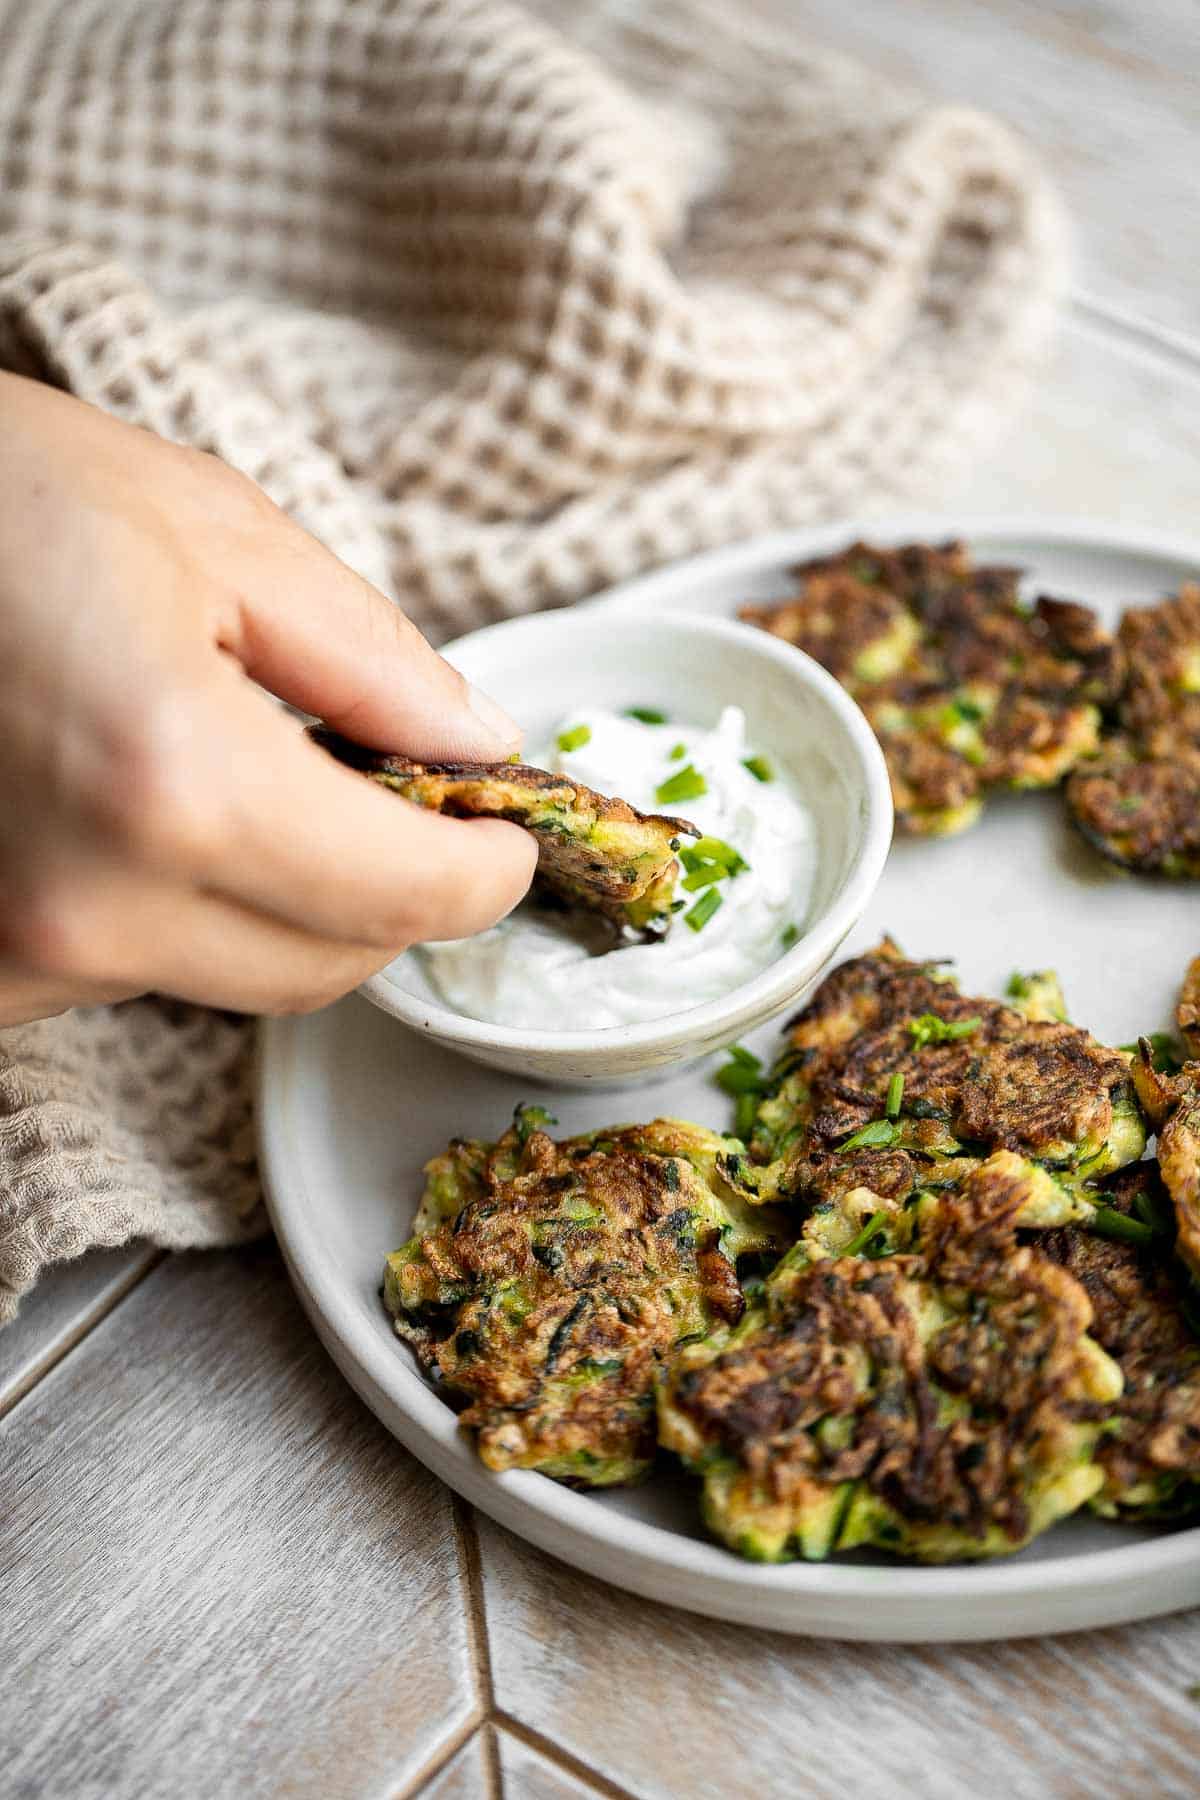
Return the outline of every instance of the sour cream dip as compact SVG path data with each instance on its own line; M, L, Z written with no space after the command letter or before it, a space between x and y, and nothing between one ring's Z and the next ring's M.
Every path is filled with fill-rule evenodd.
M548 748L526 759L646 811L680 815L737 852L747 866L715 883L687 888L684 868L676 887L677 911L667 937L650 942L633 939L597 956L559 920L526 902L498 925L472 938L424 946L419 953L444 1000L465 1015L493 1023L544 1030L600 1029L663 1018L722 996L762 971L796 940L807 918L816 868L817 832L813 818L788 772L748 747L742 709L729 706L711 731L673 722L646 722L627 713L582 708L562 720ZM704 787L685 798L657 798L657 789L682 775L684 788Z

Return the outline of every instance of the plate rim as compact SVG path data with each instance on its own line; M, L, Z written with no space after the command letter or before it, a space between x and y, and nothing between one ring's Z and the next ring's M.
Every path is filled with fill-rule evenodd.
M990 1562L921 1567L796 1562L765 1566L743 1561L722 1546L597 1506L589 1497L524 1470L497 1474L486 1470L458 1430L455 1414L357 1310L357 1302L321 1264L305 1173L288 1145L288 1090L309 1021L293 1017L260 1021L255 1068L256 1116L261 1170L269 1214L297 1293L324 1345L354 1389L394 1436L471 1504L551 1554L614 1585L710 1616L807 1635L878 1641L969 1641L1089 1628L1154 1616L1200 1603L1200 1526L1169 1532L1158 1538L1031 1562ZM763 565L819 550L832 538L954 535L966 538L1034 538L1200 567L1200 546L1149 531L1097 528L1092 522L1053 515L954 515L927 510L831 522L802 530L764 534L675 562L617 585L586 605L616 605L662 579L696 572L734 573L748 561Z

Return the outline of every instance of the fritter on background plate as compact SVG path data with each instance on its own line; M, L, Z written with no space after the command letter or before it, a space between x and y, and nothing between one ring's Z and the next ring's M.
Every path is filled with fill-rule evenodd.
M785 1049L770 1073L749 1140L755 1161L772 1165L760 1186L767 1197L808 1203L843 1185L856 1157L888 1153L885 1193L893 1195L954 1184L980 1158L1004 1148L1047 1166L1068 1184L1094 1179L1141 1156L1147 1139L1127 1059L1061 1018L1061 995L1052 976L1015 978L1024 990L1009 1003L963 995L939 965L909 962L889 939L876 949L836 967L788 1028Z
M1200 1278L1200 1061L1187 1061L1177 1073L1162 1073L1155 1066L1154 1046L1144 1037L1131 1067L1141 1105L1157 1132L1157 1157L1162 1180L1174 1206L1177 1235L1177 1253L1195 1277Z
M1105 739L1098 756L1081 764L1067 784L1068 814L1085 838L1109 860L1136 871L1200 880L1200 585L1188 584L1176 596L1153 606L1131 608L1125 613L1117 636L1124 674L1113 733Z
M627 927L651 935L662 935L670 925L678 866L675 854L682 836L698 837L697 829L682 818L642 814L623 800L606 797L564 776L521 764L426 764L370 751L318 726L309 735L340 760L422 807L456 817L496 817L522 826L534 834L538 844L537 887L560 902L601 915L616 928Z
M925 1219L917 1252L886 1256L843 1255L814 1261L803 1243L785 1256L742 1321L680 1351L659 1392L659 1437L704 1481L703 1506L709 1529L743 1554L758 1560L812 1559L867 1545L937 1563L1012 1552L1101 1491L1106 1474L1093 1458L1103 1425L1122 1387L1119 1369L1088 1334L1092 1309L1082 1286L1054 1262L1015 1240L1028 1192L1019 1158L998 1157L966 1177L959 1191L941 1197Z
M1113 1516L1178 1517L1200 1506L1200 1295L1172 1254L1175 1232L1171 1204L1153 1160L1133 1164L1105 1182L1105 1202L1126 1223L1116 1237L1074 1228L1052 1230L1033 1239L1036 1249L1063 1266L1085 1289L1093 1309L1092 1336L1121 1368L1125 1390L1114 1404L1095 1454L1106 1480L1091 1502L1093 1509Z
M744 1302L736 1267L739 1257L779 1251L784 1244L770 1210L750 1204L752 1173L737 1141L673 1119L600 1131L555 1143L540 1127L539 1109L518 1110L513 1127L494 1145L459 1140L427 1167L428 1186L412 1239L387 1260L383 1294L398 1335L413 1346L427 1371L469 1401L461 1422L475 1431L480 1457L491 1469L530 1468L577 1486L601 1486L638 1481L648 1473L655 1455L654 1387L658 1371L680 1342L740 1318Z
M741 617L804 649L837 677L861 705L878 736L888 762L898 823L910 832L945 836L975 822L989 789L1052 787L1099 744L1100 708L1116 691L1117 665L1113 642L1088 607L1043 597L1030 609L1019 599L1019 569L974 566L964 545L953 542L938 547L912 543L890 551L858 542L837 555L814 560L795 570L801 589L784 603L742 608Z

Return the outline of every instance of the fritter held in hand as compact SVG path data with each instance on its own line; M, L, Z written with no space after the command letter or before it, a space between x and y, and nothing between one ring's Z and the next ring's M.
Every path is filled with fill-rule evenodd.
M889 1177L893 1184L942 1188L958 1179L962 1162L1006 1148L1076 1180L1093 1179L1142 1155L1147 1140L1127 1059L1053 1014L1062 998L1042 975L1033 996L1005 1002L961 995L937 965L909 962L889 940L876 949L835 968L789 1027L786 1048L773 1071L750 1141L756 1160L776 1163L765 1191L799 1202L820 1198L843 1165L864 1152L889 1152L905 1159L904 1170Z
M872 1546L934 1563L1011 1552L1098 1493L1106 1477L1093 1458L1103 1419L1122 1388L1119 1370L1088 1334L1092 1307L1078 1281L1032 1248L1017 1246L1015 1232L1027 1194L1024 1182L985 1165L939 1203L922 1231L920 1253L812 1260L803 1244L787 1254L742 1322L680 1352L659 1394L660 1438L703 1478L705 1519L714 1533L749 1558L772 1561Z
M684 1122L665 1120L555 1142L537 1125L538 1113L519 1110L513 1128L494 1146L459 1141L429 1165L427 1193L411 1240L387 1260L384 1295L398 1334L413 1346L428 1371L470 1402L461 1421L476 1432L480 1457L491 1469L530 1468L575 1485L600 1486L636 1481L648 1473L655 1453L654 1389L657 1372L681 1342L741 1316L744 1300L735 1269L739 1256L782 1248L769 1210L750 1204L752 1173L736 1142Z
M1125 1390L1113 1404L1095 1455L1106 1481L1091 1503L1096 1511L1157 1517L1179 1516L1200 1507L1200 1342L1193 1322L1199 1311L1196 1293L1172 1254L1174 1229L1171 1204L1152 1160L1125 1169L1105 1183L1103 1201L1125 1224L1123 1232L1109 1219L1104 1236L1093 1230L1065 1228L1038 1235L1034 1246L1066 1269L1086 1291L1093 1310L1092 1336L1121 1368Z
M1081 833L1108 859L1132 870L1200 880L1200 585L1192 584L1156 606L1130 608L1123 618L1118 637L1125 677L1117 708L1116 727L1096 758L1083 763L1072 776L1067 789L1068 812Z
M899 824L911 832L942 835L962 829L977 817L988 789L1051 787L1099 744L1099 705L1112 697L1116 679L1115 647L1089 608L1043 596L1031 610L1020 601L1018 569L973 566L964 545L954 542L937 547L915 543L888 551L861 543L798 568L800 592L780 605L744 608L741 616L802 648L828 668L859 701L879 738L888 762Z
M310 735L335 756L418 805L453 816L500 818L525 827L538 842L537 885L559 901L601 915L613 924L660 936L670 925L678 866L675 853L683 836L698 836L696 828L683 819L641 813L622 800L605 797L565 776L520 764L425 764L364 749L318 727Z

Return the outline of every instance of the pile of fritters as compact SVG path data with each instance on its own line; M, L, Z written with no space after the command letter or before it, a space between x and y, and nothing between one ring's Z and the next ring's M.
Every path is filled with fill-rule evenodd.
M1106 857L1134 870L1200 880L1200 585L1188 584L1173 598L1152 606L1127 610L1117 633L1124 678L1111 729L1098 756L1080 765L1067 784L1067 806L1077 827Z
M1068 814L1087 840L1109 859L1136 871L1200 879L1200 585L1184 585L1177 597L1127 611L1114 640L1087 606L1043 596L1030 608L1019 598L1019 569L974 566L962 543L881 549L862 543L795 569L798 591L783 603L742 608L741 617L804 649L836 676L861 705L876 732L888 762L898 823L909 832L936 836L960 831L975 821L989 791L1054 787L1065 779Z
M641 1480L666 1448L701 1480L703 1511L711 1530L743 1555L771 1561L869 1547L933 1562L1011 1552L1080 1506L1112 1516L1180 1517L1200 1504L1200 1059L1166 1065L1162 1043L1115 1052L1069 1022L1053 976L1014 977L1007 1002L961 996L941 965L910 962L890 941L834 970L789 1029L777 1065L762 1079L750 1144L677 1120L614 1128L555 1143L529 1108L496 1145L458 1141L432 1163L414 1237L388 1261L384 1296L399 1333L454 1396L490 1468L530 1468L582 1487ZM1180 1054L1200 1048L1200 958L1179 1002ZM1158 1132L1157 1160L1144 1159L1148 1128Z

